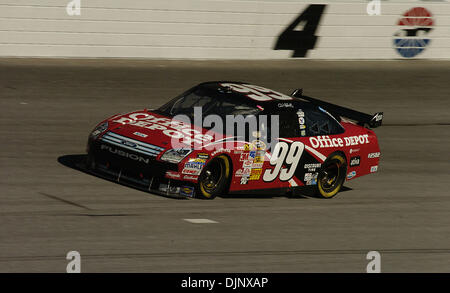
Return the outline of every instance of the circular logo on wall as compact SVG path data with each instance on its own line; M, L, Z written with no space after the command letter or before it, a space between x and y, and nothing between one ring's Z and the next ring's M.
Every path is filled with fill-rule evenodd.
M402 18L398 21L397 25L401 27L394 35L394 47L400 55L406 58L410 58L414 57L423 51L430 43L429 33L432 31L434 23L431 13L423 7L414 7L404 13Z

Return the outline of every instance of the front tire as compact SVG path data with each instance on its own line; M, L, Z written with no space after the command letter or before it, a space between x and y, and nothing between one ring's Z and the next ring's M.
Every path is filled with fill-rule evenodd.
M318 175L317 180L317 186L316 193L319 197L324 198L331 198L335 196L339 191L343 185L345 180L347 167L346 160L344 156L339 153L335 153L325 160Z
M198 190L199 198L206 199L212 199L221 194L225 192L228 186L231 172L231 165L229 159L224 155L220 155L209 162L204 168L201 173L199 177L198 186Z

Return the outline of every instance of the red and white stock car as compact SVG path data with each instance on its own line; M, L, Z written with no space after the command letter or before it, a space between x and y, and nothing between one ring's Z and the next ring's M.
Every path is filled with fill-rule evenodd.
M210 199L222 194L277 193L293 193L307 187L316 191L317 196L330 198L336 195L346 181L378 171L380 151L375 133L370 129L381 125L382 113L370 115L305 96L298 89L290 96L262 87L239 82L218 81L199 84L155 110L142 110L111 117L97 125L88 138L86 168L97 175L144 190L173 197L194 197Z

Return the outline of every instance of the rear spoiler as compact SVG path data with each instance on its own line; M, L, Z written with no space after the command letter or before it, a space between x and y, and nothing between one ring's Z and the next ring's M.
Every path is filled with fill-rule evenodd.
M375 128L381 126L383 117L383 112L378 112L373 115L368 114L333 104L310 97L303 95L302 89L296 89L291 95L295 97L303 99L323 108L332 114L339 116L345 117L358 122L358 125L365 126L367 125L371 128Z

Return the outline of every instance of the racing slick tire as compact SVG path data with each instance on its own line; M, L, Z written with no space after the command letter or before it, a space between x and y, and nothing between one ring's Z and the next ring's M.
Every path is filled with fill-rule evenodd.
M223 155L219 155L219 156L211 160L204 168L201 173L199 177L198 186L198 197L202 199L214 199L218 195L222 194L226 192L230 181L231 173L231 164L227 156Z
M322 165L317 178L316 195L321 198L331 198L335 196L340 190L344 183L346 176L347 165L345 157L339 153L334 153L328 157Z

